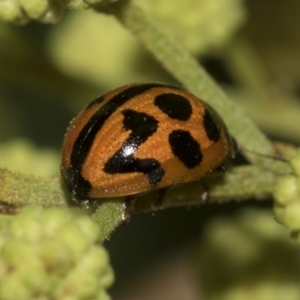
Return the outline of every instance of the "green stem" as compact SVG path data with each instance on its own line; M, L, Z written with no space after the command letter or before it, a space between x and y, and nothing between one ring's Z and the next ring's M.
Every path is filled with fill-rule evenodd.
M263 200L270 198L273 189L278 179L281 175L266 169L262 169L257 166L246 166L233 168L229 170L222 176L209 180L190 183L167 190L160 207L165 208L177 206L185 206L198 205L203 203L221 203L235 199L235 200L244 201L254 197ZM0 192L0 210L6 213L7 208L16 209L25 205L34 204L41 205L45 207L59 206L64 207L69 205L61 188L61 183L59 177L49 178L42 178L29 175L23 175L14 173L0 168L1 187ZM107 238L116 227L124 221L125 209L124 198L117 199L100 199L95 202L99 205L92 217L100 225L102 239ZM154 204L158 196L157 191L138 197L131 201L130 208L131 213L155 211L161 208ZM209 197L204 202L203 195L205 192L209 192Z
M43 207L66 206L67 204L65 195L62 189L62 186L60 178L56 177L51 178L39 177L31 175L27 175L13 172L6 169L0 168L0 181L1 185L0 192L0 206L1 210L6 210L10 207L17 207L16 208L31 204L42 205Z

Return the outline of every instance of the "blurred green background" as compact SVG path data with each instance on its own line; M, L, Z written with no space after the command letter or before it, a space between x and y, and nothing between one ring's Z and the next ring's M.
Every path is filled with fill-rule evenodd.
M66 12L57 24L53 25L39 23L34 21L22 26L0 22L0 165L10 169L47 176L59 174L59 150L68 124L84 105L111 88L134 81L162 81L172 83L177 83L155 60L130 33L125 30L113 17L87 12ZM271 212L272 202L258 203L253 200L243 204L237 203L165 210L154 215L142 214L133 216L129 223L119 228L105 244L111 255L111 259L116 275L116 282L112 290L113 299L201 299L202 291L208 299L244 299L252 295L260 299L300 299L299 282L299 253L289 243L287 234L272 219ZM278 140L296 144L300 142L299 110L300 84L300 2L275 0L271 1L248 0L206 1L150 1L144 0L143 5L162 27L187 47L224 88L233 100L242 106L268 136ZM256 224L257 217L262 224L271 224L281 232L273 235L269 232L263 243L257 232L249 244L257 243L271 252L264 253L280 252L269 260L245 255L254 264L260 262L258 272L270 269L272 276L256 280L236 283L232 269L239 266L223 266L220 262L216 265L213 257L208 257L212 270L227 271L231 280L220 279L216 276L204 276L211 270L209 265L195 263L197 257L209 250L204 249L203 245L216 245L204 239L209 227L216 236L224 229L224 224L238 224L250 218ZM225 243L236 243L236 232L229 232ZM219 227L211 224L225 216L229 217ZM244 290L245 285L258 294L249 294L249 289ZM258 281L266 285L260 290ZM252 208L250 216L243 213ZM220 295L220 280L224 283ZM233 248L233 252L239 253L239 248Z

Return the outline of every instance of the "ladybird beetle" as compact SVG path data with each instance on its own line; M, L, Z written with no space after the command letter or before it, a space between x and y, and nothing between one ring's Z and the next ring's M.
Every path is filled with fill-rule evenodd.
M190 93L177 87L156 83L147 83L143 84L131 84L117 88L98 98L89 104L85 108L71 123L65 136L62 152L61 174L63 181L76 200L96 199L127 196L198 180L217 168L222 168L235 154L233 140L229 134L224 123L218 114L208 105Z

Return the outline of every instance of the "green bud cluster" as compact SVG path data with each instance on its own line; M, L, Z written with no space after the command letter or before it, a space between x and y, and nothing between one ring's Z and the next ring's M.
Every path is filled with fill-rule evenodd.
M105 4L116 1L118 0L51 0L0 0L0 19L9 22L13 22L19 24L25 24L31 20L35 20L39 21L43 23L56 23L67 8L74 10L80 11L88 9L94 4L98 3Z
M79 11L87 10L88 9L95 4L99 4L104 5L118 1L119 0L65 0L69 9Z
M30 206L21 210L19 214L2 224L0 240L0 299L4 300L15 299L29 300L42 299L65 299L106 300L110 298L106 291L113 281L114 277L106 250L100 245L96 244L99 234L99 228L88 216L75 213L67 209L59 208L44 209L37 206Z
M46 0L5 0L0 2L0 19L9 22L13 22L17 24L25 24L32 20L36 20L45 23L54 23L58 21L63 13L65 9L65 4L63 1L53 0L54 1Z
M289 230L291 231L291 235L294 241L298 245L300 245L300 148L296 155L290 160L290 164L293 171L293 174L282 177L278 182L274 190L274 211L276 219L281 223Z

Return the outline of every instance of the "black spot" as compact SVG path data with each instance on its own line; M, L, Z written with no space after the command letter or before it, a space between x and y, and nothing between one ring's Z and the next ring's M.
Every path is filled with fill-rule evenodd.
M159 95L155 98L155 105L162 111L170 117L170 118L179 120L186 121L191 117L192 113L192 108L190 103L185 97L175 94L170 93L167 93Z
M221 136L221 133L218 126L215 121L208 109L205 109L204 117L203 122L204 128L206 133L208 137L211 141L218 142Z
M154 185L160 182L165 172L158 161L152 158L142 159L134 157L134 154L140 145L145 142L148 138L156 132L158 126L158 122L155 118L144 113L128 109L122 112L124 116L123 125L126 130L132 130L128 138L112 157L105 163L103 171L110 174L123 173L141 172L148 175L149 184Z
M153 186L159 183L166 172L161 168L160 164L157 160L149 158L150 159L142 159L136 158L131 155L122 160L118 159L121 157L117 157L117 152L114 157L107 162L105 166L104 171L110 174L125 173L140 172L148 175L149 184Z
M153 117L147 114L142 112L139 112L129 109L125 110L123 110L122 113L124 116L123 124L125 129L127 130L131 130L132 131L131 136L138 140L139 140L138 146L139 145L147 140L147 138L154 134L157 130L158 125L158 121Z
M180 130L174 130L169 136L169 142L173 153L186 167L190 169L194 168L200 164L203 158L200 147L199 143L194 139L188 131Z

